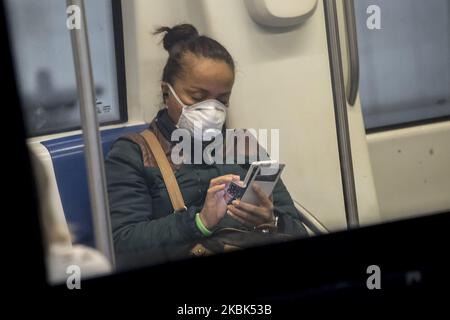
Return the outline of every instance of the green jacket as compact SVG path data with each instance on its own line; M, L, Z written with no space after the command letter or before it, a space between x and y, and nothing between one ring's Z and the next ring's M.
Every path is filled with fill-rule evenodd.
M246 172L245 166L225 164L211 165L204 164L180 165L174 165L170 160L170 155L172 144L167 138L168 134L160 124L161 118L167 122L167 116L160 112L157 117L150 125L150 129L155 133L165 152L173 169L187 208L186 212L174 213L163 179L152 155L146 147L142 137L137 134L128 135L119 139L115 142L106 159L106 174L114 244L117 253L166 248L195 242L204 237L195 224L195 214L201 210L211 179L225 174L235 174L244 179ZM275 212L279 217L278 223L280 232L293 234L299 237L307 236L307 232L299 219L299 215L283 182L279 180L273 192L273 197ZM234 219L225 215L217 227L243 227Z

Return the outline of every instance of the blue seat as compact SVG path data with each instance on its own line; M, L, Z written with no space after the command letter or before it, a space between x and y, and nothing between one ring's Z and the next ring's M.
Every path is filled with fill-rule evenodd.
M73 242L93 247L95 246L93 227L88 188L84 151L84 145L82 135L77 135L50 140L42 142L51 155L58 188L65 216L70 229L73 235ZM101 138L104 157L106 157L114 141L129 132L140 132L149 126L145 124L101 131Z

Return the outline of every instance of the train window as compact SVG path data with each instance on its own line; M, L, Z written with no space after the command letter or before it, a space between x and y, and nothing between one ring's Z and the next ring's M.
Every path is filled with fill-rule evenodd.
M450 3L445 0L426 1L414 0L387 1L381 0L357 0L355 4L360 64L360 93L366 129L374 129L400 125L450 116Z
M80 127L80 117L70 35L66 25L66 1L43 0L38 2L31 0L10 0L6 3L17 77L29 137L76 129ZM123 63L119 62L124 53L120 41L121 24L115 19L117 7L113 0L102 0L100 1L86 1L86 8L89 30L91 57L94 77L99 121L103 124L126 121L126 108L122 93L124 89Z
M10 31L5 67L15 67L18 83L6 92L19 88L30 135L39 137L27 140L37 192L30 200L38 199L48 279L51 284L61 284L69 289L80 289L82 280L107 273L187 258L235 251L273 243L283 243L416 215L448 211L449 162L448 127L431 138L414 135L400 141L395 137L385 137L389 144L369 144L374 135L365 136L361 118L347 108L346 93L353 97L358 90L345 91L340 39L338 2L331 0L317 1L316 9L298 26L280 27L258 26L241 1L210 2L196 1L126 1L112 0L90 1L7 0ZM448 9L441 0L428 3L426 7L414 0L400 10L390 2L372 1L361 7L357 4L362 76L361 95L367 129L448 115L449 64ZM122 38L114 23L122 19L126 27L128 75L133 84L133 106L137 109L132 121L97 132L96 111L102 124L125 120ZM307 249L314 241L305 241L299 252L290 245L259 252L263 254L276 250L273 261L294 275L296 269L279 258L299 256L301 261L312 261L324 251ZM80 30L67 30L67 6L74 3L79 9L86 27ZM259 268L249 267L248 278L260 279L267 268L262 263ZM39 135L70 130L79 126L82 120L83 133L69 132L60 137ZM347 28L346 38L354 41L355 29ZM0 26L3 30L3 2L0 2ZM247 266L250 254L239 262ZM401 231L391 224L390 233ZM90 37L90 60L86 34ZM424 21L434 12L433 22ZM371 269L364 265L357 274ZM10 48L16 63L10 63ZM155 112L150 119L143 115L148 112ZM407 25L413 28L412 35L406 31ZM413 26L412 12L419 27ZM381 17L381 30L375 20ZM92 71L96 82L89 81ZM79 105L84 113L80 120ZM308 292L318 292L313 286Z

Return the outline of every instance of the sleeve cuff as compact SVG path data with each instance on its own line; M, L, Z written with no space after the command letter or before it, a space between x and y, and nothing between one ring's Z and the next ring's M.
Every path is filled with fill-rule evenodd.
M184 212L176 213L179 214L180 220L179 219L180 226L179 230L183 231L185 239L194 240L207 237L207 235L201 231L198 226L196 217L198 212L202 209L197 207L193 206L189 208ZM207 231L211 232L211 231L204 227Z

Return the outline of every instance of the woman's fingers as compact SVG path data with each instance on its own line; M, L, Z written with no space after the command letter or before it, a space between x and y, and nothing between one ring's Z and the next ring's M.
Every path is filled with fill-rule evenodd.
M261 223L271 220L272 216L272 211L271 211L267 208L259 206L257 206L238 200L236 200L232 202L233 206L237 208L245 211L255 216L261 220L263 221Z
M244 185L244 181L238 180L240 181L235 181L235 182L238 186L243 187Z
M267 210L263 207L261 207L242 201L238 200L234 200L232 203L232 205L239 209L245 210L245 211L257 214L258 215L263 215L263 213Z
M232 203L234 207L242 211L252 215L256 218L260 220L261 223L267 222L273 220L273 203L271 199L265 194L257 184L253 185L253 189L258 197L261 205L258 206L238 200L233 201Z
M237 208L232 205L230 205L226 208L232 213L236 216L240 218L253 226L256 226L260 224L264 223L264 219L263 219L257 215L253 214L252 212L248 212L244 210Z
M240 176L231 174L227 175L226 175L215 178L210 180L210 187L221 184L226 184L231 182L234 181L236 182L240 180Z
M234 214L234 213L229 210L226 212L234 219L240 222L244 225L248 227L249 228L255 227L254 226L254 225L247 221Z
M224 190L226 186L226 184L218 184L220 185L216 185L209 188L207 192L207 196L213 196L220 191Z

